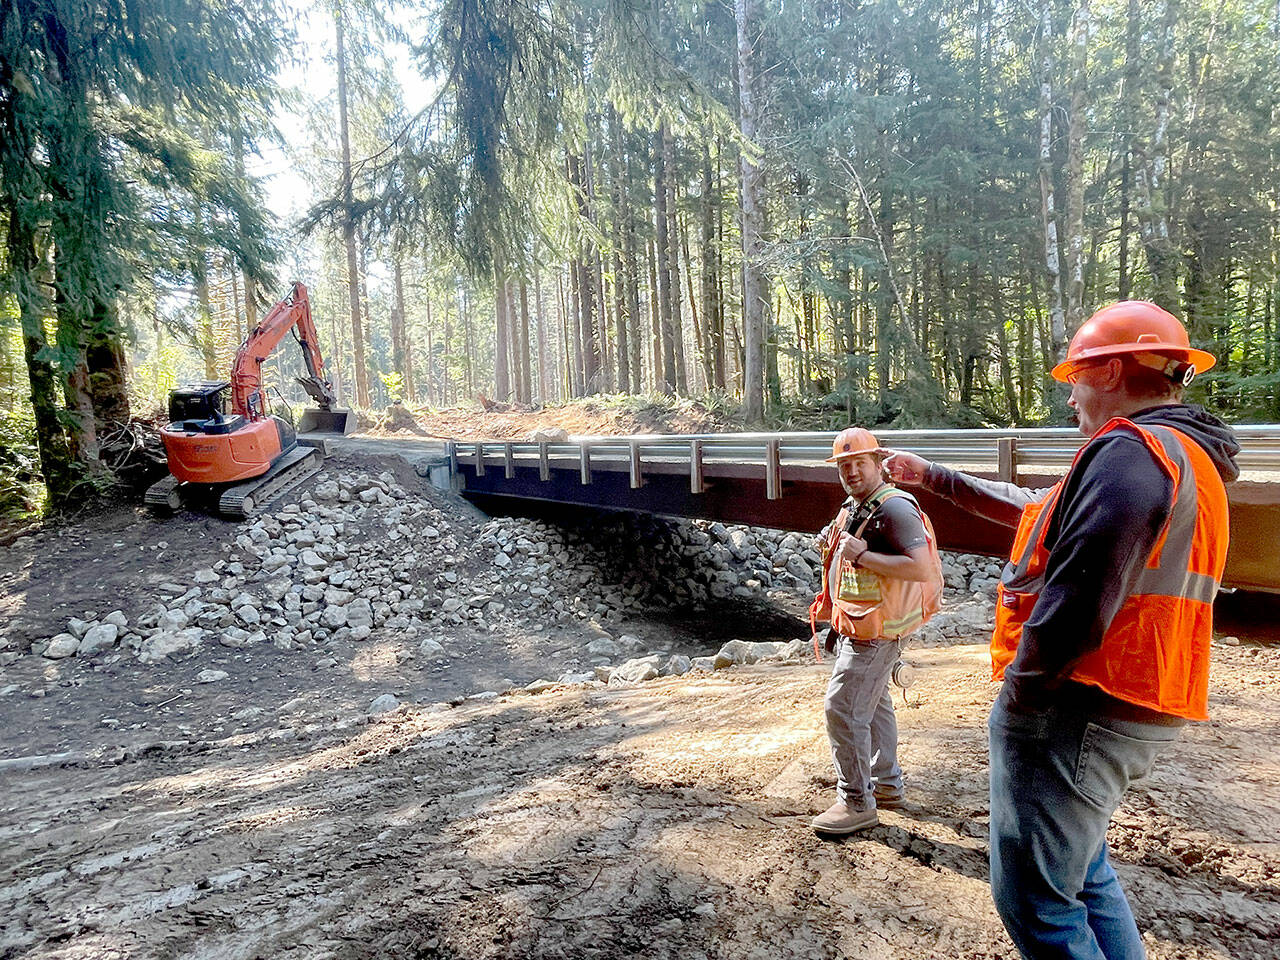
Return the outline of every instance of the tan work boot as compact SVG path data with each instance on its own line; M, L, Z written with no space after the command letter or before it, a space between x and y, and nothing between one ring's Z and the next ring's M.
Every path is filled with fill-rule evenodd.
M837 801L827 810L813 819L811 826L819 834L840 835L849 834L878 825L878 818L875 809L859 810L852 808L843 801Z

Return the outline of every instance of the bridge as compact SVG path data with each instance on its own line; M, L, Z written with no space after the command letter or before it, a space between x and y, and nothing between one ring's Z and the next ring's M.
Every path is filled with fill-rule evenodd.
M560 516L587 508L641 512L674 517L699 518L815 533L833 516L844 495L835 466L826 463L834 432L735 434L596 436L546 442L491 440L475 442L413 437L301 437L328 452L403 456L441 486L452 486L487 512ZM1241 443L1241 479L1227 487L1231 508L1231 545L1223 584L1229 587L1280 594L1280 425L1236 426ZM1084 440L1073 428L1015 430L907 430L878 432L881 442L977 475L1045 488L1061 477ZM921 492L920 501L933 521L944 549L1007 556L1013 531L957 509L952 503Z
M827 463L834 432L740 434L603 436L544 442L492 441L447 441L443 461L462 494L489 512L554 513L586 507L708 519L808 532L818 531L834 514L844 496L835 466ZM977 475L1047 488L1061 476L1084 440L1076 430L1054 428L1019 430L908 430L879 432L881 442ZM1280 593L1280 425L1236 427L1242 444L1240 480L1230 485L1232 542L1224 582L1231 587ZM948 501L921 492L921 503L932 519L943 548L996 555L1007 554L1013 531L962 511Z

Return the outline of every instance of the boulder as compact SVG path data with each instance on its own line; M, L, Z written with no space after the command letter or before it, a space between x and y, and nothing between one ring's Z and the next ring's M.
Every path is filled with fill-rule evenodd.
M569 434L563 428L557 427L540 427L530 432L527 436L527 442L566 442L569 438Z
M632 683L638 683L658 677L660 672L661 658L658 654L644 657L631 659L618 666L610 673L608 682L611 686Z
M321 618L321 622L323 626L329 629L335 629L347 625L347 613L346 608L339 606L330 606L325 608Z
M155 663L173 655L190 651L199 646L203 637L203 631L197 627L178 630L163 630L142 642L137 658L144 663Z
M375 698L370 705L367 712L371 716L379 715L394 711L400 707L400 701L392 694L388 693Z
M43 656L49 659L61 659L72 656L76 653L81 641L70 633L61 633L52 638L48 643L43 652Z
M680 676L689 673L693 665L690 658L684 655L677 654L669 657L661 670L661 675L666 676Z
M186 612L180 608L176 608L165 611L159 618L157 625L162 631L169 632L181 631L189 625L189 618Z
M619 646L611 639L607 637L598 637L588 643L586 649L589 655L593 656L610 657L608 658L616 657L620 652Z
M776 657L787 648L787 643L775 641L756 642L740 640L731 640L724 644L714 657L714 661L716 669L737 664L753 664L763 659Z
M83 657L92 656L101 651L114 647L117 641L119 633L119 627L113 623L99 623L89 628L81 641L76 654Z
M418 648L419 655L425 658L438 658L447 656L446 650L441 643L431 638L427 638L422 641Z
M345 607L347 625L354 627L363 626L372 627L374 618L372 606L369 600L364 598L357 598Z

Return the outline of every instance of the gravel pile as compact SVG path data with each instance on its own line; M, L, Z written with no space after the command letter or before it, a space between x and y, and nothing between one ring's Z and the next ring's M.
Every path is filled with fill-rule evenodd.
M373 473L330 467L307 493L272 514L245 521L223 547L226 557L160 586L160 595L142 609L71 619L64 632L32 645L32 652L50 659L132 656L143 664L185 655L208 643L236 649L269 644L283 651L313 650L336 641L361 642L380 630L420 644L420 655L434 656L452 627L464 625L487 629L514 622L608 622L636 612L696 607L721 600L810 599L819 585L820 559L813 536L767 529L619 514L592 517L568 528L525 518L487 518L454 497L426 488L407 489L391 472ZM946 555L944 566L949 605L915 640L923 644L978 641L989 628L999 562L971 555ZM633 677L683 672L685 657L650 655L624 660L599 679L635 682ZM721 660L793 659L802 649L791 647L726 654ZM592 652L611 659L641 652L606 638L614 649Z

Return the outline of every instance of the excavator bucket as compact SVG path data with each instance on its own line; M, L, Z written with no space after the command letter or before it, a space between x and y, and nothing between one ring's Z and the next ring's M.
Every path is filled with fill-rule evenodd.
M310 434L315 433L344 435L354 432L357 427L357 418L353 411L348 409L339 409L327 410L320 408L307 408L302 413L297 429L299 434Z

